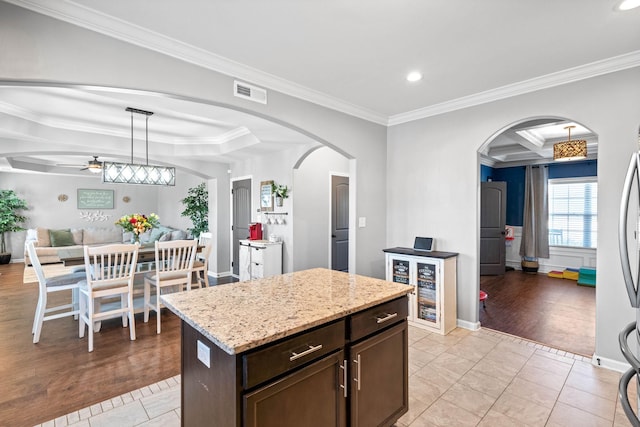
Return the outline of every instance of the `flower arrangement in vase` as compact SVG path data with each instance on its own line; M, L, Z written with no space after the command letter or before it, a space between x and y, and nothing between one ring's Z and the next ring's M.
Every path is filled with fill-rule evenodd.
M115 224L122 227L124 230L133 234L133 238L135 242L139 242L140 235L146 231L158 226L159 224L159 218L157 214L153 213L147 216L139 213L129 215L125 215L118 219Z

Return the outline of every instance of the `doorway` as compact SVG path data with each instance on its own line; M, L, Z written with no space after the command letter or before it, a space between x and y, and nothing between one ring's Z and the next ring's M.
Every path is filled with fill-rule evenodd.
M232 211L231 215L232 221L231 229L232 239L232 275L239 278L239 241L248 238L249 234L249 226L251 219L251 178L246 178L232 181L232 189L231 193L232 201Z
M481 217L480 226L480 275L500 275L505 273L506 258L505 241L507 189L506 182L481 182L481 206L480 213Z
M547 272L572 268L595 267L596 248L591 246L550 243L549 258L538 258L539 269L537 274L521 272L520 247L524 205L525 169L527 165L547 165L549 172L549 182L556 180L597 180L597 135L585 127L566 118L552 117L541 117L523 120L510 125L495 133L479 150L479 247L478 268L480 289L490 294L484 303L478 302L478 318L481 326L529 339L556 348L583 355L595 349L595 289L578 286L575 280L548 278ZM567 140L567 126L574 125L581 129L580 139L587 140L588 159L570 162L553 162L554 144ZM511 233L507 240L505 226L497 223L501 215L490 212L500 205L500 190L491 190L494 194L489 197L485 191L501 181L507 182L508 194L503 202L506 206L505 224ZM485 227L496 225L502 237L496 237L493 247L486 239L488 235ZM574 330L581 331L572 344L566 337L569 323ZM550 207L549 224L555 220L556 211ZM597 231L597 226L590 231L586 228L581 232L584 236ZM494 262L501 259L503 249L505 253L505 265ZM584 216L592 215L584 211Z
M349 268L349 176L331 175L331 269L341 271L347 272Z

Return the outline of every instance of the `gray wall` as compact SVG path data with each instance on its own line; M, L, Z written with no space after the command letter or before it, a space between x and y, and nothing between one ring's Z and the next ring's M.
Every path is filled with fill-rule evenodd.
M30 80L138 89L185 96L251 113L300 131L317 140L333 146L366 167L359 167L353 180L358 182L355 206L359 216L367 216L367 228L358 228L356 235L356 273L384 278L384 259L381 251L385 245L384 236L386 199L380 189L384 188L386 180L385 163L386 127L353 117L269 90L269 105L256 104L233 96L233 78L150 51L4 3L0 3L0 58L0 80ZM0 150L10 151L10 147L0 145Z
M622 185L630 154L637 149L638 132L640 118L640 67L500 101L391 127L388 136L387 188L387 246L409 245L415 235L434 235L440 250L459 252L458 277L458 319L471 328L478 323L479 243L479 169L478 151L492 136L514 123L530 117L551 116L565 117L578 122L592 130L598 135L598 180L599 184L598 219L596 311L596 355L613 363L622 359L617 342L617 334L629 321L636 320L624 289L618 249L617 226Z

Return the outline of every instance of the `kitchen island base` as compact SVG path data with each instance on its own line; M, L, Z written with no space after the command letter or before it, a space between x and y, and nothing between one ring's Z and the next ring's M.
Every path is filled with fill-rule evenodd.
M228 354L183 320L182 325L182 412L181 421L183 426L212 426L281 427L294 426L317 427L336 426L392 426L408 409L408 366L407 297L405 296L239 354Z

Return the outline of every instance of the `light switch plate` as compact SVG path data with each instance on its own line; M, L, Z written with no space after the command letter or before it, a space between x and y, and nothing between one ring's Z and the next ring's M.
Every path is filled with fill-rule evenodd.
M210 368L210 348L200 340L197 340L197 354L198 360L199 360L208 368Z
M358 227L362 228L365 227L366 227L366 217L359 217L358 220Z

